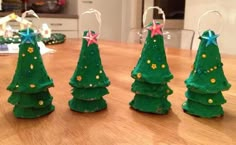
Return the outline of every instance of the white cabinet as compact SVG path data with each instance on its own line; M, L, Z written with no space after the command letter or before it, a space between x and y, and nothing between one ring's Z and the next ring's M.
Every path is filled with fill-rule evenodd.
M57 33L61 33L65 34L67 38L78 38L78 19L66 18L44 18L43 17L42 22L47 23L52 30L52 32Z
M33 22L34 25L38 28L40 28L44 22L45 23L48 24L48 25L51 29L53 33L60 33L65 34L67 38L78 38L78 19L74 18L39 18L41 19L33 18L28 18L29 20Z
M79 36L78 19L79 18L59 18L45 17L40 17L40 19L39 19L32 17L28 17L27 20L31 21L33 24L33 28L39 29L41 28L43 23L49 24L48 25L49 27L52 31L52 33L61 33L66 35L66 38L78 38ZM16 29L20 29L20 26L18 22L12 21L7 23L13 28Z
M52 30L53 33L61 33L65 34L67 38L78 38L79 30L78 25L79 27L78 20L78 1L74 0L69 0L71 1L67 1L65 6L62 12L60 13L50 13L52 14L46 13L40 13L38 14L40 18L41 19L38 19L34 17L26 17L29 21L33 22L34 27L38 28L37 29L41 27L43 23L47 23ZM19 25L20 24L14 21L13 22L9 22L9 23L12 27L16 29L20 29ZM0 17L2 17L7 15L11 12L0 12ZM17 13L18 16L22 15Z

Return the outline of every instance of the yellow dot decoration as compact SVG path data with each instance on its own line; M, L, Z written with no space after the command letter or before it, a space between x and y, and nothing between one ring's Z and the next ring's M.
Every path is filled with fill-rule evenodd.
M162 63L161 68L165 68L166 67L164 63L163 65Z
M90 84L88 85L91 87L94 85Z
M215 77L214 79L213 77L210 81L211 83L215 83L216 81Z
M147 60L147 63L150 64L152 62L149 60Z
M30 69L34 69L34 65L32 63L30 66Z
M30 47L29 47L27 51L30 53L33 53L34 52L34 48Z
M151 65L152 69L156 69L157 67L157 65L155 64L153 64Z
M213 71L215 69L211 68L210 67L210 71Z
M87 69L87 66L84 66L85 69Z
M213 103L213 100L212 99L208 99L208 103L211 104Z
M102 70L100 70L99 72L101 75L102 71Z
M16 85L16 88L20 87L18 86L20 85Z
M81 81L82 80L82 76L78 76L75 78L79 81Z
M170 92L169 88L168 90L167 88L166 93L169 94Z
M96 75L96 79L99 79L100 78L99 75Z
M39 100L38 104L41 106L45 103L44 102L43 100Z
M23 52L22 57L25 57L25 54Z
M156 42L155 38L153 41L154 42Z
M208 73L211 71L207 70Z
M214 69L217 69L217 66L214 66Z
M37 58L38 57L34 57L35 61Z
M138 73L137 76L138 80L139 79L142 77L141 73Z
M202 54L202 58L206 58L207 57L206 54Z
M30 88L35 88L36 87L35 84L30 84Z

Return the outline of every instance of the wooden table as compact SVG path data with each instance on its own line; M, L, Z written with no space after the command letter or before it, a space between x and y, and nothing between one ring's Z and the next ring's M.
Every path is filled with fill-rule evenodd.
M142 48L141 44L124 44L113 42L100 41L99 43L101 56L104 69L111 81L111 85L108 87L110 94L105 97L109 106L106 110L94 113L79 113L71 111L68 106L68 100L72 97L70 93L71 88L68 83L74 71L78 59L81 46L81 41L77 40L67 40L64 44L51 46L50 47L56 50L56 53L43 55L44 63L48 73L54 80L55 87L50 89L50 91L54 98L53 103L56 107L55 111L49 115L38 119L18 119L13 116L12 110L13 106L7 102L7 100L11 92L7 91L6 88L12 79L15 69L17 61L17 55L0 55L0 145L171 145L200 145L231 145L236 144L236 72L235 70L236 57L231 55L222 55L222 59L224 64L224 71L227 78L232 85L231 90L223 92L228 102L224 106L225 115L222 118L208 119L199 118L188 115L183 112L181 106L185 99L184 93L186 89L184 81L189 75L196 53L189 50L171 49L166 49L167 57L171 71L174 75L174 79L169 84L174 92L169 98L172 104L172 109L168 115L157 115L138 112L129 108L129 103L134 95L130 90L133 80L130 76L131 71L136 64Z

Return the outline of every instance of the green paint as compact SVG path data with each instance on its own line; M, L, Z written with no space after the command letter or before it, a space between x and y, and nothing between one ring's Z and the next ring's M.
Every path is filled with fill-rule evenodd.
M228 82L224 74L223 69L223 65L221 61L221 58L218 46L213 44L206 46L207 40L201 38L201 40L196 56L193 68L188 79L185 80L185 83L188 89L185 95L188 99L183 105L184 111L190 114L197 116L209 118L221 116L224 114L221 104L224 104L226 101L222 95L221 91L227 90L232 86ZM207 36L209 29L203 33L203 36ZM211 31L214 36L216 34L212 31Z
M145 112L160 114L167 114L170 108L171 104L167 99L168 95L172 94L174 92L168 87L167 83L173 78L173 76L170 71L166 58L163 36L161 35L157 35L151 38L151 31L148 31L148 35L145 43L140 57L137 64L134 69L131 73L131 77L135 79L131 89L135 94L134 99L130 102L130 106L135 109L140 111ZM151 25L152 23L148 24Z
M73 98L69 101L69 105L72 110L80 112L95 112L103 109L107 107L107 105L104 99L103 100L103 96L109 93L106 87L110 85L110 82L103 69L100 56L98 45L94 43L88 46L87 45L87 40L83 39L82 46L79 59L74 73L69 83L73 88L72 91ZM85 31L83 36L86 36L88 32L89 31Z
M23 118L36 118L47 114L53 111L54 107L52 104L52 97L49 92L47 88L53 87L53 81L48 75L44 66L40 53L40 49L37 44L35 38L33 38L34 44L30 43L23 43L19 45L19 52L17 65L13 79L7 89L12 92L11 96L9 97L8 102L15 105L13 112L16 117ZM23 33L27 30L22 30ZM32 33L33 31L31 28L30 30Z

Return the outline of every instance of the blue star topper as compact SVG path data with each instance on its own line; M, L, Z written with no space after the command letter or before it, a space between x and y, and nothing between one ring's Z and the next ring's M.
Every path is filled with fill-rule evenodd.
M36 35L34 32L30 31L30 30L28 27L26 32L19 32L19 33L21 36L22 42L20 43L30 43L34 44L34 40Z
M220 36L217 34L218 35L214 35L213 36L212 31L209 30L208 32L208 36L202 36L201 38L205 39L206 41L207 39L206 47L210 45L211 44L213 44L217 46L216 38Z

